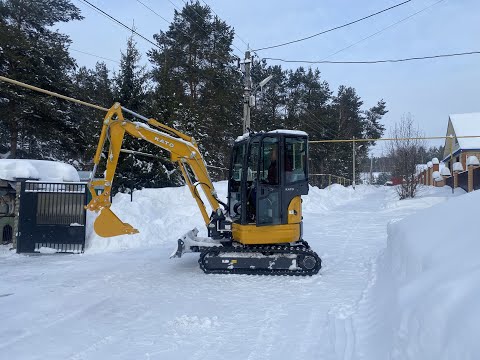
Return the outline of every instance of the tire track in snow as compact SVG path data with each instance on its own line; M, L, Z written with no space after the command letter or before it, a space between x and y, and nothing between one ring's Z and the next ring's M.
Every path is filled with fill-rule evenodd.
M253 360L260 359L258 360L271 359L271 349L279 343L275 339L278 334L278 318L282 313L282 305L277 303L275 305L268 307L264 317L261 322L261 325L256 338L254 348L248 356L247 360ZM288 329L282 329L282 331L288 331Z

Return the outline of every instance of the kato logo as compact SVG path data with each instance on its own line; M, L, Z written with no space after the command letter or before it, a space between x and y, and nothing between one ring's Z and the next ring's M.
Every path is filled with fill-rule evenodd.
M172 148L174 147L174 144L163 139L161 139L157 137L155 137L154 140L161 144L164 144Z
M285 188L285 191L294 191L294 188Z

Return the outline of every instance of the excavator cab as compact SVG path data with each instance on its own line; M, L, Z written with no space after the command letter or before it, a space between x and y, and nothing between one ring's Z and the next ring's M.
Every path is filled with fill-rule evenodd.
M301 237L301 195L308 195L308 137L306 133L297 131L276 130L270 132L253 134L239 138L233 147L228 188L228 205L230 216L233 220L232 233L234 240L244 244L265 244L291 242L299 241Z

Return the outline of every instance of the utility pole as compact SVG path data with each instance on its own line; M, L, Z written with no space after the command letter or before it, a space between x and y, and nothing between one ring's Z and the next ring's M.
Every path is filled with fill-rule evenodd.
M247 133L248 129L250 129L250 99L252 87L251 80L251 58L250 51L247 50L245 53L244 66L244 98L243 121L243 134Z
M373 183L373 155L371 155L370 171L370 185L374 184Z
M354 190L355 188L355 180L356 176L355 171L355 157L356 153L355 148L355 137L353 137L352 147L353 159L353 174L352 185Z

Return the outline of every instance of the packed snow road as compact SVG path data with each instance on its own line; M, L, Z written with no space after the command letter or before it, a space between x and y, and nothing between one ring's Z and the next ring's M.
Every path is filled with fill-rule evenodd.
M167 239L144 247L99 253L92 250L82 255L53 255L29 256L11 255L4 247L0 256L0 354L6 359L260 359L355 359L356 332L349 320L354 313L371 278L371 263L386 245L387 223L444 200L444 196L431 194L412 201L398 202L392 189L360 187L356 190L333 187L329 190L311 189L310 195L304 199L304 237L323 259L324 266L319 275L306 278L235 275L205 275L198 267L196 254L189 254L181 259L169 260L168 256L175 245L175 239L170 234L191 226L188 218L198 216L192 203L191 213L185 213L185 206L179 205L178 210L158 211L155 215L172 228L166 236L159 226L144 233ZM124 202L125 214L143 206L143 217L148 216L140 194L134 203ZM162 199L184 197L184 190L172 189L178 193L166 196L168 189L163 189ZM184 212L181 219L177 218L179 212Z

